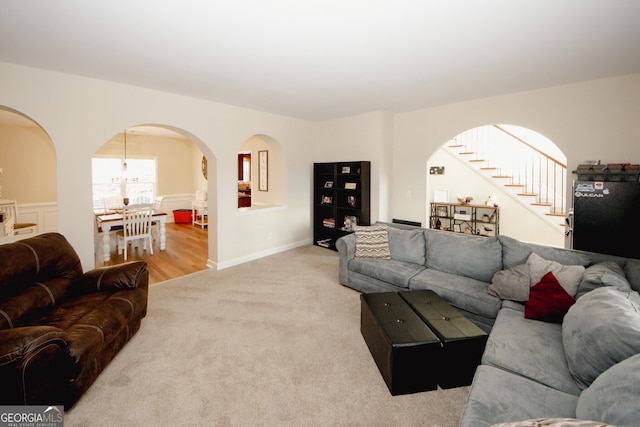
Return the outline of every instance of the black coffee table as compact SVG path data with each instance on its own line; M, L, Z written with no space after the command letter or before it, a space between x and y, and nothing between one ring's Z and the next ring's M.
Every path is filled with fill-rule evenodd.
M439 338L442 344L441 364L438 373L438 383L441 388L450 388L463 386L471 384L476 369L479 364L487 342L488 334L434 292L429 290L401 292L399 294L412 308Z
M437 384L442 388L452 388L471 384L476 368L480 362L488 335L481 329L432 291L407 291L398 293L392 292L361 294L361 333L392 395L412 393L437 389Z

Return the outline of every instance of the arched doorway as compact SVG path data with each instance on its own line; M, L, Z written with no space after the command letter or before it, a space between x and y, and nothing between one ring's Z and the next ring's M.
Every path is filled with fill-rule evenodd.
M427 196L429 213L433 202L443 201L443 196L449 203L458 203L458 197L471 198L471 204L484 205L489 198L500 206L500 234L505 234L520 240L562 247L564 243L564 220L566 209L566 157L552 141L533 130L513 125L487 125L470 129L455 136L432 155L427 162Z
M189 132L171 126L155 124L128 127L112 137L93 154L93 211L100 212L103 208L102 197L108 193L131 198L132 202L151 202L155 200L159 210L165 213L166 223L163 230L167 234L154 237L154 255L150 256L142 251L137 252L139 256L145 257L150 267L150 282L154 283L208 268L215 253L215 231L215 195L216 163L215 158L203 142ZM104 244L105 236L96 234L96 265L106 265L123 262L112 239L107 237L108 245ZM192 208L196 201L205 208L210 219L208 226L195 226L191 220ZM107 163L113 161L112 171L97 173L95 165ZM126 157L126 175L121 169ZM164 248L157 247L164 243Z
M48 134L37 122L26 115L14 109L4 106L0 106L0 199L7 200L15 200L18 207L18 221L23 222L36 223L35 232L54 232L58 229L57 204L56 152L53 142Z
M278 141L267 135L253 135L242 144L238 153L238 209L258 209L286 205L286 172L284 151ZM250 196L250 203L246 200Z

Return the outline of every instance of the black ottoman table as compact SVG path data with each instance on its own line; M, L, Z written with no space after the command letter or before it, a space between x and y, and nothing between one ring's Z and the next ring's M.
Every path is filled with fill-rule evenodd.
M459 387L471 384L476 368L480 363L488 336L485 332L439 296L435 292L427 290L400 292L400 296L405 300L438 337L442 344L441 366L435 370L438 375L438 383L441 388Z
M406 394L436 389L440 360L441 344L438 338L405 301L395 292L361 294L361 332L377 366L392 395Z

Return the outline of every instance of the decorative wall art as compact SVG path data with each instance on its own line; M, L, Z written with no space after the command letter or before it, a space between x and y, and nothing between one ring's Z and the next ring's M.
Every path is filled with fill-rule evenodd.
M268 150L258 151L259 159L259 188L258 186L259 191L268 191Z

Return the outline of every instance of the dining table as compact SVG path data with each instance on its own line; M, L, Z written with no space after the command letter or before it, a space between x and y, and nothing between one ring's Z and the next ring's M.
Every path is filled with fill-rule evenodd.
M102 231L103 257L103 262L109 262L111 257L110 250L110 232L113 227L123 226L124 214L120 211L116 211L114 212L94 212L96 217L97 225ZM167 214L164 212L152 210L152 222L159 222L158 238L159 236L159 250L166 250L166 222Z

